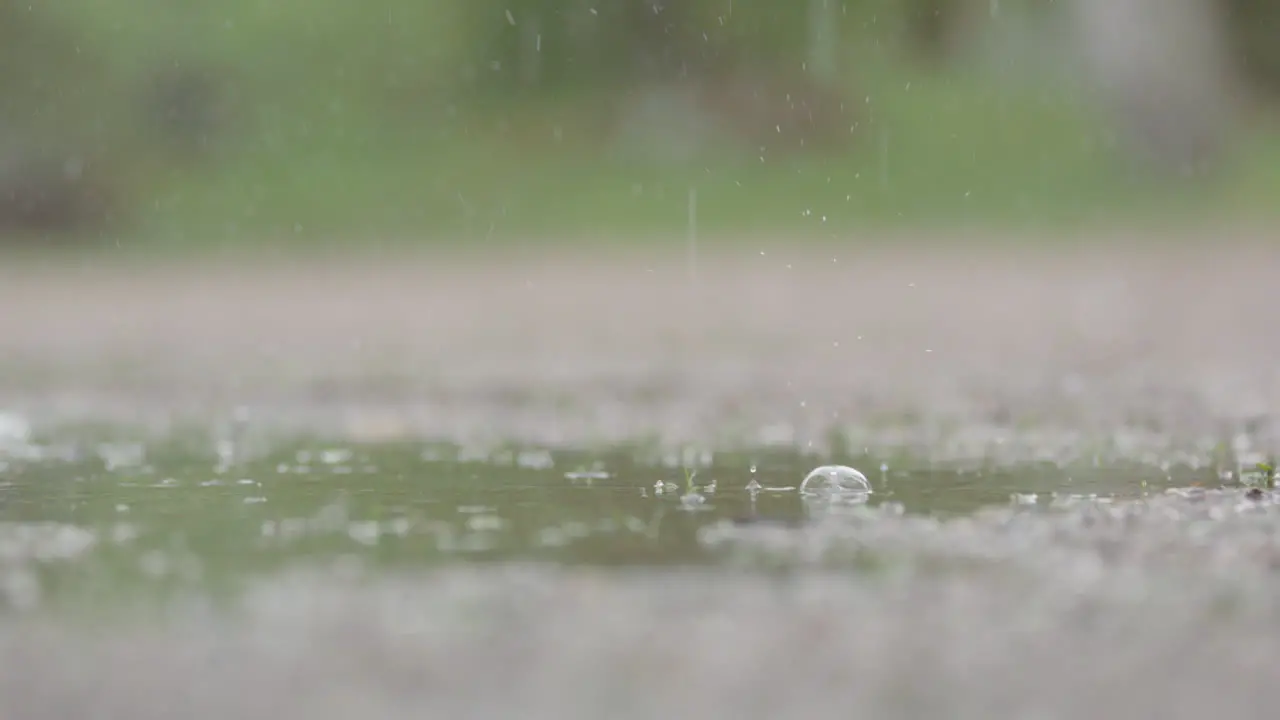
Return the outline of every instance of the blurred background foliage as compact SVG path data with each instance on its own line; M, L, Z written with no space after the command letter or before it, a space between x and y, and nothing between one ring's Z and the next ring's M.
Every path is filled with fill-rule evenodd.
M728 234L760 231L832 237L871 224L1088 223L1127 214L1268 213L1280 191L1280 157L1274 101L1280 89L1280 0L228 0L176 3L159 0L0 0L0 237L40 245L76 238L146 246L412 240L469 244L538 238L611 240L683 235L690 187L697 189L699 227Z

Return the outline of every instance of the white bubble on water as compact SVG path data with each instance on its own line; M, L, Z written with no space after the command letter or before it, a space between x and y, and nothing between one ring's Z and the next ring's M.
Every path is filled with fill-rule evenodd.
M871 494L872 490L870 482L863 473L849 466L837 465L827 465L816 468L809 473L801 483L800 492L809 495L822 495Z

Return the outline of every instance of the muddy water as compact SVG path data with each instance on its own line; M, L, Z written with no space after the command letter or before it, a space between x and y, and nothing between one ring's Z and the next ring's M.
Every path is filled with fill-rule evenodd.
M1277 255L1257 245L1247 249L969 253L803 253L773 246L701 261L695 283L681 263L653 258L348 264L268 269L4 268L0 296L0 718L777 718L1207 717L1272 717L1280 638L1280 507L1271 494L1247 495L1238 472L1277 449L1275 339L1267 330L1280 290L1270 279ZM835 461L864 470L874 491L856 502L801 496L797 486L810 468Z

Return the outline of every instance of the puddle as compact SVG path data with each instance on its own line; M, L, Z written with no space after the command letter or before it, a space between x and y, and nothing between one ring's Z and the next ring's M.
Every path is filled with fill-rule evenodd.
M1269 692L1280 639L1280 507L1268 492L1252 500L1213 451L1136 451L1106 462L1082 453L1052 462L977 462L957 455L914 457L897 449L842 455L776 447L716 451L637 444L576 450L504 444L356 443L329 438L268 440L244 430L234 443L202 433L140 438L116 427L109 442L94 432L23 428L8 432L0 461L0 717L102 717L281 717L420 717L423 712L476 717L835 717L854 704L876 717L1031 715L1044 706L1085 714L1191 716L1202 696L1244 713ZM1098 682L1125 676L1124 689L1099 693ZM281 696L282 682L303 682L308 691ZM1198 683L1168 684L1167 678L1189 671Z
M0 500L0 574L24 578L21 593L0 591L0 607L31 609L33 596L49 607L104 606L105 598L167 597L180 592L231 594L245 582L318 558L352 556L381 569L430 569L462 563L540 562L599 568L802 564L810 559L814 539L840 548L844 529L873 526L878 534L953 519L941 528L965 528L967 523L1029 523L1051 535L1046 513L1073 517L1077 508L1148 501L1172 488L1185 502L1201 502L1207 487L1219 487L1225 474L1207 457L1193 463L1167 459L1100 466L1090 462L989 466L864 455L816 459L813 453L775 448L713 452L687 448L674 453L643 445L571 451L550 448L412 443L367 444L314 440L255 441L256 451L228 464L224 442L177 436L166 439L105 441L88 435L24 433L5 450ZM759 529L766 549L783 537L801 549L790 554L751 551ZM892 536L923 553L940 535ZM888 541L878 535L850 541L887 551ZM1249 500L1238 486L1230 497L1262 508L1268 500ZM1022 547L1026 542L1013 536L991 543Z

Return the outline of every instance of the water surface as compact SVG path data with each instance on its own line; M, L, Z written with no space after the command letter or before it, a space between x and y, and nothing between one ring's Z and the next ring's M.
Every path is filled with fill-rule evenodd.
M8 438L0 463L0 715L9 718L392 718L445 717L600 718L836 718L855 707L882 718L1055 716L1268 717L1280 640L1280 507L1268 493L1251 499L1212 453L1079 454L1059 462L942 461L945 452L913 457L896 450L827 454L777 448L729 451L651 445L571 450L514 445L466 446L420 442L372 444L312 438L265 441L196 435L141 439L118 427L114 431ZM865 470L874 490L860 502L802 497L796 489L809 469L834 461Z
M665 452L645 446L577 451L512 446L472 447L433 443L359 444L295 439L257 446L251 456L231 441L94 439L81 437L9 447L0 488L0 528L11 564L40 566L40 598L179 585L221 587L304 560L354 555L382 567L419 568L458 563L528 561L611 567L714 564L723 560L704 540L709 528L719 526L801 528L825 517L834 508L827 497L803 497L798 486L814 466L837 462L864 470L874 490L864 499L868 510L887 504L910 515L940 518L970 514L984 507L1049 507L1074 498L1139 498L1177 486L1220 483L1216 468L1091 462L991 465L932 462L898 456L825 456L775 448L718 453L691 447ZM32 602L34 590L9 594L9 603Z

